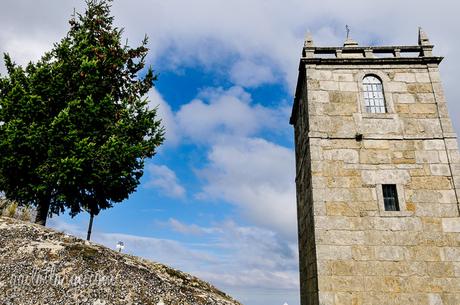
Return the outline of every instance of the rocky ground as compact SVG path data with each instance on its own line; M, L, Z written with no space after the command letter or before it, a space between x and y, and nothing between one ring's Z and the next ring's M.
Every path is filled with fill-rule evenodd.
M105 247L76 238L44 227L5 217L0 217L0 304L41 305L63 304L68 305L132 305L202 305L242 305L211 285L192 276L164 265L114 251Z

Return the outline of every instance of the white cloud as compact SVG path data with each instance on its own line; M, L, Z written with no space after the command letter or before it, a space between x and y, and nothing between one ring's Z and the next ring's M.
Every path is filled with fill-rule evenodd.
M166 128L177 132L174 136L178 138L188 138L194 143L204 144L209 150L207 154L208 163L202 168L195 171L205 182L202 191L198 193L198 198L221 199L236 205L245 217L257 225L280 232L291 240L296 239L296 219L294 175L294 154L292 150L255 136L261 131L284 134L288 127L289 108L283 105L273 109L252 102L251 96L243 88L236 86L226 90L221 88L207 88L201 91L195 99L181 107L176 114L172 113L166 102L156 92L152 91L153 101L168 110L162 117L166 119ZM156 167L152 177L157 180L148 182L147 185L155 185L164 191L179 190L176 176L169 169ZM183 227L176 223L175 229L179 232L191 231L197 234L201 233L194 227ZM152 168L148 168L148 173L152 172ZM292 136L286 132L286 136Z
M212 241L199 249L206 252L212 264L207 265L196 261L185 267L199 277L207 280L216 285L227 289L236 288L263 288L296 290L298 286L298 275L297 266L298 256L296 243L287 241L276 233L272 231L254 226L239 226L231 220L216 224L211 227L203 227L193 224L186 224L172 218L170 225L173 230L177 230L177 227L188 228L179 233L188 235L197 233L204 234ZM197 269L195 263L202 267Z
M274 109L253 103L251 96L241 87L235 86L226 90L221 88L207 88L201 91L195 99L181 107L177 113L172 113L166 102L153 90L151 94L154 102L164 106L168 111L160 116L166 118L166 126L176 132L175 138L188 138L194 143L202 143L209 149L207 153L207 162L200 170L193 165L197 174L204 180L203 189L196 194L199 199L224 200L238 207L244 217L257 225L273 230L292 240L296 240L295 175L294 151L256 136L260 131L287 134L289 110L284 104ZM166 191L176 190L177 178L169 169L157 167L152 175L156 180L148 182L147 185L155 185ZM195 227L184 227L173 221L175 230L182 233L189 231L198 234L202 233ZM153 172L150 167L147 172Z
M23 65L30 61L35 61L39 59L45 52L50 50L50 44L42 37L37 37L37 39L26 37L7 37L10 35L6 35L0 38L0 43L3 39L4 43L3 47L5 53L9 53L13 61L19 64ZM3 59L0 64L3 65Z
M147 181L144 185L147 188L156 188L160 190L167 196L175 198L184 198L186 193L185 188L180 184L176 175L171 169L164 165L158 165L150 164L146 166L146 171L148 176Z
M174 231L178 233L189 235L202 235L221 232L221 230L214 228L207 228L201 227L195 224L190 224L192 225L185 224L178 220L173 218L169 219L168 224L171 228Z
M97 243L101 244L109 248L114 249L118 241L123 241L126 247L122 252L142 257L191 272L195 263L199 266L203 265L214 264L217 260L212 253L196 249L190 244L183 244L177 241L168 239L162 239L150 237L112 232L102 232L99 230L93 230L91 241ZM51 228L82 238L86 237L86 229L77 225L68 223L58 217L49 219L48 224Z
M264 84L268 84L273 83L277 80L273 74L272 70L268 64L257 64L249 60L241 60L234 64L230 72L230 76L232 81L237 85L245 87L257 87Z
M23 65L31 61L36 61L47 51L51 50L53 43L57 42L64 36L68 29L68 23L74 7L81 8L83 3L77 0L61 1L45 0L38 2L32 2L25 0L10 1L8 0L1 3L0 18L0 53L6 52L10 54L13 60L19 64ZM0 72L5 72L3 60L0 60Z
M153 109L158 106L157 111L158 118L162 120L162 125L165 129L165 141L163 145L170 146L177 145L180 140L180 136L174 116L170 106L156 89L157 88L151 88L148 94L149 104L149 108Z
M213 264L217 262L217 260L212 253L193 249L193 245L183 244L174 240L164 239L117 233L98 233L93 236L93 241L107 246L113 248L118 241L123 241L125 245L124 252L146 258L156 262L160 262L171 266L192 272L194 271L193 267L194 265L199 266Z
M52 228L56 230L66 234L70 234L77 237L82 238L86 237L85 233L86 233L80 226L75 223L69 223L63 220L58 216L54 216L56 217L49 218L47 221L47 225Z
M200 196L225 200L240 207L244 215L254 223L281 233L286 237L292 239L296 237L296 226L295 187L294 183L295 173L294 151L262 139L254 138L227 138L226 140L213 145L208 155L209 162L205 168L199 171L200 176L205 179L206 183Z
M202 91L197 98L182 106L176 114L176 118L178 127L186 137L195 142L202 143L208 143L216 141L226 135L248 136L256 134L263 130L270 130L276 132L286 130L279 127L283 125L287 128L288 115L284 105L282 107L270 108L257 104L252 104L251 97L246 91L240 87L236 86L226 90L219 88L209 88Z
M340 45L345 37L344 24L350 24L353 38L363 43L392 44L416 44L416 27L422 24L436 46L435 53L447 57L442 67L447 96L450 102L453 118L460 118L460 105L453 102L460 93L460 87L456 85L456 75L460 67L460 59L457 55L460 45L460 40L456 39L460 34L458 14L459 3L451 0L440 0L435 7L429 0L407 1L389 0L377 9L367 0L348 2L333 0L325 0L320 3L301 0L275 1L255 0L251 1L239 0L232 1L200 0L189 2L180 1L138 0L135 4L125 1L116 1L113 5L116 25L124 27L131 44L136 45L146 33L151 39L149 46L151 50L149 58L163 69L187 66L203 66L213 70L226 65L228 56L242 60L263 58L263 63L292 90L294 89L302 41L306 31L311 30L318 45ZM38 2L22 0L3 0L0 15L0 52L8 51L22 64L30 59L35 60L45 44L50 46L64 35L68 28L67 22L75 6L80 12L84 4L80 1L63 1L45 0ZM226 66L230 78L233 69ZM460 127L460 122L455 119L453 123ZM23 42L20 47L14 41Z
M290 108L284 101L274 108L267 107L253 102L250 94L241 87L235 86L227 89L219 88L205 88L200 91L196 98L187 103L183 104L177 112L173 112L170 105L164 99L158 91L154 88L149 91L149 107L158 107L158 116L161 120L166 132L165 139L165 146L178 146L185 138L195 143L210 144L228 135L237 136L248 136L255 135L261 132L270 132L278 134L286 134L290 127L287 123L290 113Z
M319 2L308 0L269 1L261 0L236 0L232 1L200 0L185 3L179 0L161 1L138 1L134 7L117 1L114 6L120 24L126 25L127 33L130 37L137 37L145 32L151 37L153 53L155 58L161 55L163 62L158 64L167 66L170 61L174 67L197 65L214 68L227 64L226 57L236 56L239 60L263 58L266 69L270 69L292 92L295 88L301 47L305 33L311 29L317 45L341 45L345 38L345 24L349 24L352 30L351 35L362 44L391 44L400 45L417 43L417 26L423 26L436 46L435 54L447 57L441 67L447 96L457 130L460 130L460 109L460 104L454 102L460 94L460 88L457 84L457 73L460 69L460 58L457 54L460 47L460 26L458 16L460 5L458 1L446 0L437 1L435 7L430 0L407 1L389 0L377 8L367 0L346 1L326 0ZM249 72L235 75L236 68L226 66L230 79L246 87L251 79ZM139 15L139 9L150 13ZM257 71L256 75L268 73Z

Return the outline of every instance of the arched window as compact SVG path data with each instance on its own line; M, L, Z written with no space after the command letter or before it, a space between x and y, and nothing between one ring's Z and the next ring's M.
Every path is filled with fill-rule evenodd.
M386 113L386 108L385 101L383 91L383 87L382 83L380 79L373 75L368 75L363 78L363 89L364 97L366 112L373 113Z

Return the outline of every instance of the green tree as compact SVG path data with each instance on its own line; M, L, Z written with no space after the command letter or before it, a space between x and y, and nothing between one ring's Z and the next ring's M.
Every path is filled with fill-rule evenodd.
M152 86L156 78L151 68L144 69L147 51L147 37L139 47L133 48L121 43L123 30L113 26L113 18L110 14L111 0L88 0L86 12L71 17L69 33L36 63L30 63L24 68L17 65L5 53L6 76L0 78L0 189L8 199L17 201L20 205L34 205L37 210L36 222L45 225L47 216L61 213L68 209L71 217L84 210L93 215L127 198L137 187L143 174L144 160L153 156L156 148L163 142L164 131L156 115L156 108L150 109L145 95Z

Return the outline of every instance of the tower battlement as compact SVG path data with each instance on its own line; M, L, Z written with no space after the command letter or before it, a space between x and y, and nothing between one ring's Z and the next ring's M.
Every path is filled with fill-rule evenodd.
M408 57L413 58L415 53L417 57L433 57L432 51L434 46L430 42L425 32L419 27L419 34L418 45L404 46L359 46L357 42L350 38L347 38L342 47L315 47L312 36L308 34L305 40L302 55L303 58L320 58L332 55L337 59L346 58L363 58L372 59L385 57L386 58L401 58ZM443 58L438 58L438 60Z

